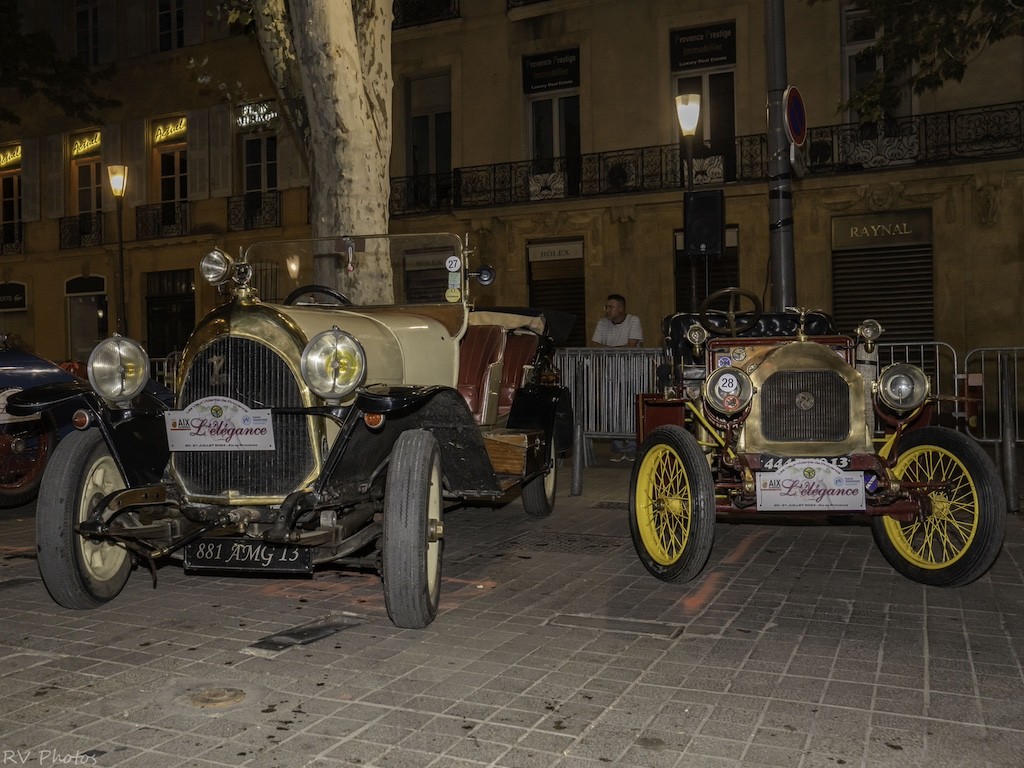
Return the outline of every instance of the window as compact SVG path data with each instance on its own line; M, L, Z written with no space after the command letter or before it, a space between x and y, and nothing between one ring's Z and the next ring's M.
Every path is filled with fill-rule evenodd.
M877 25L868 12L854 7L845 7L843 11L843 101L847 101L879 72L883 70L884 64L882 57L866 50L876 43ZM898 108L891 114L886 116L892 118L908 116L912 113L912 102L909 84L905 89ZM852 123L861 122L859 113L849 109L847 120Z
M407 155L406 164L407 174L413 178L413 193L418 204L432 204L451 199L451 135L452 127L450 85L450 75L446 73L439 75L408 80L408 98Z
M160 51L168 51L184 47L184 29L185 25L184 16L184 0L158 0L158 42Z
M101 210L102 178L100 157L94 156L72 161L72 178L75 185L72 209L74 214L91 214Z
M523 89L526 96L526 110L529 149L532 162L530 185L531 198L555 197L578 194L581 174L581 132L579 95L580 79L580 57L578 48L523 57Z
M243 177L244 193L273 191L277 189L277 148L275 135L263 135L261 136L246 136L243 140Z
M0 247L3 253L15 253L21 251L21 175L19 169L0 174Z
M74 11L74 27L76 59L86 65L95 65L99 63L99 37L98 0L75 0Z
M187 226L185 219L185 202L187 198L187 152L184 145L160 147L158 159L159 175L159 225L164 236L184 234Z
M70 360L86 361L97 343L108 335L106 283L105 277L97 275L88 275L69 279L65 283L65 293L67 304L67 320L68 356Z

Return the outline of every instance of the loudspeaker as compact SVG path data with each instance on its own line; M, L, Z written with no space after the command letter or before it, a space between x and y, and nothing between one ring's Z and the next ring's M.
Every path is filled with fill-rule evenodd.
M687 257L704 256L719 256L723 254L725 238L724 195L723 190L704 190L684 193L684 251Z

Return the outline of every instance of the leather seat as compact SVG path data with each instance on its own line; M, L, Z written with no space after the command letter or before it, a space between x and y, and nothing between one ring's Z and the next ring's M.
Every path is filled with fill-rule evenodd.
M478 423L490 423L495 417L506 337L503 329L497 325L469 325L460 343L458 387Z
M539 337L534 333L510 333L506 336L504 362L499 393L498 414L503 416L510 410L516 391L521 386L525 366L531 365L534 361L539 343Z

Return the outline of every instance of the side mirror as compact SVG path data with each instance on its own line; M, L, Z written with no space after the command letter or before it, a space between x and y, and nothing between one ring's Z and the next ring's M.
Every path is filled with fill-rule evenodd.
M496 275L495 269L488 265L482 265L479 270L469 272L469 276L474 277L481 286L488 286L494 282Z

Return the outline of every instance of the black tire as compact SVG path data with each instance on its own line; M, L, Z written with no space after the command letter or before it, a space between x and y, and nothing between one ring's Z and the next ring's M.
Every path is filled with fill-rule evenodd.
M9 422L0 429L0 508L16 507L29 503L37 496L46 465L56 443L56 434L43 418L36 418L32 420Z
M555 503L557 487L557 466L558 462L557 451L553 435L549 443L548 457L549 467L545 473L534 478L525 485L522 490L522 502L526 513L532 517L546 517L552 514Z
M90 609L104 604L117 595L127 582L132 564L131 555L122 547L111 543L90 540L76 533L73 528L87 517L91 507L98 499L124 486L124 482L99 431L92 429L82 432L74 431L60 441L44 474L37 504L36 531L39 570L43 581L52 598L63 607L74 609Z
M715 500L714 477L695 436L678 426L663 426L654 429L641 446L631 474L629 504L629 526L634 546L644 567L652 574L663 581L689 581L696 577L705 566L713 546L715 519Z
M396 442L390 458L385 494L382 552L382 573L385 599L388 615L396 626L406 628L424 628L436 617L439 603L443 548L442 499L442 480L439 450L434 435L424 430L409 430L402 434Z
M888 517L873 517L871 522L875 541L886 560L900 573L913 581L932 586L961 586L976 580L990 568L999 554L1005 534L1007 507L999 476L991 460L976 442L962 433L944 427L927 427L907 433L898 444L899 457L894 471L897 477L907 482L946 480L947 488L930 493L931 514L923 520L904 523Z

